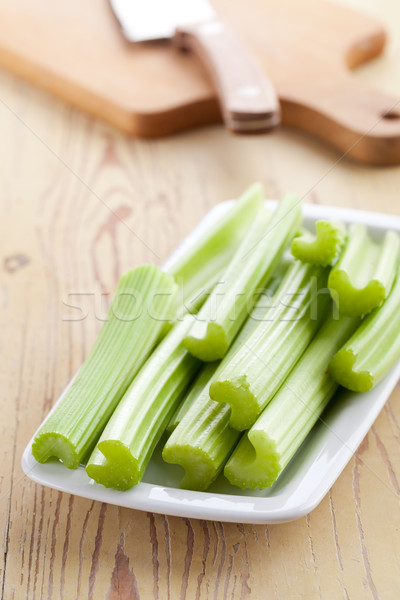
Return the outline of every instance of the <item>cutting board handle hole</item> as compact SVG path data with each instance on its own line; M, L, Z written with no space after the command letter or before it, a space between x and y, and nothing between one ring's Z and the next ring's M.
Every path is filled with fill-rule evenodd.
M391 120L400 119L400 113L393 110L391 110L382 114L382 118L389 120Z

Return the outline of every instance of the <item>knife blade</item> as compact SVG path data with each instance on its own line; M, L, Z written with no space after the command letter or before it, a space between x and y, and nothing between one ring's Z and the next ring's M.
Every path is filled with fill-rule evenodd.
M224 122L229 130L238 133L257 133L270 131L280 124L280 106L274 87L260 64L248 51L235 33L216 13L207 0L118 0L110 0L111 6L125 36L130 42L140 42L170 38L179 49L192 51L199 57L213 80L219 101Z

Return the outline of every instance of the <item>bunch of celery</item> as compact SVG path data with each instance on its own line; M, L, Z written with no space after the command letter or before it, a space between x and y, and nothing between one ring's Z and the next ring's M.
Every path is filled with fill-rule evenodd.
M129 385L158 342L166 322L173 317L176 310L176 299L177 287L172 277L154 266L146 265L132 270L122 277L106 320L94 345L87 359L60 402L36 434L32 448L33 456L40 462L44 462L53 456L59 458L68 468L76 468L85 460Z
M324 288L329 270L297 263L289 267L272 301L273 309L257 315L260 321L257 326L251 317L231 349L221 363L204 370L176 416L175 429L163 449L163 458L168 462L179 464L185 469L185 475L181 483L183 487L202 490L208 487L220 473L233 450L233 454L225 468L225 474L230 482L240 486L253 488L270 486L288 463L320 416L339 385L340 380L334 365L340 365L344 377L343 363L348 368L349 362L340 351L332 362L332 358L360 324L360 317L339 316L332 304L329 317L320 300L327 300L326 295L315 294L321 304L314 322L305 313L310 307L311 276L319 277L321 291L327 292ZM375 383L400 356L400 324L395 312L400 300L400 284L395 287L385 304L368 318L347 344L362 343L363 352L358 347L358 358L367 357L371 350L368 345L377 335L374 354L376 360ZM318 252L309 252L305 263L318 264L337 260L344 241L344 227L334 223L331 228L323 228L331 234L323 237L319 228ZM290 293L300 296L298 320L290 321L290 307L281 299ZM388 278L393 278L398 259L395 236L389 235L393 242L392 269L387 270ZM355 301L354 310L356 314L362 314L363 296L360 302ZM250 428L234 451L239 438L237 430ZM382 244L374 246L377 253L382 252L387 244L387 235ZM388 326L389 320L394 324L393 332L388 336ZM367 323L377 323L377 314L382 316L375 328ZM332 253L332 238L335 238L335 249ZM382 336L387 336L387 344L383 343ZM331 363L332 376L327 370ZM321 252L325 261L319 260ZM379 356L379 347L383 349Z
M264 206L261 185L254 185L193 245L168 261L163 270L149 264L132 270L122 277L107 318L87 359L64 396L36 434L32 448L33 456L42 463L54 455L71 469L86 461L87 474L98 483L123 491L140 482L155 447L165 430L171 434L163 450L164 461L184 466L183 487L205 490L223 469L230 482L241 487L265 487L272 484L291 459L340 385L356 391L366 391L378 383L400 356L400 297L399 234L388 232L380 244L370 239L364 226L345 227L342 223L316 222L316 235L306 232L296 238L302 222L298 199L286 195L272 215ZM289 246L296 261L287 259L285 252Z
M262 409L277 391L326 316L330 301L328 296L322 292L328 275L323 269L290 263L268 306L262 297L259 301L226 357L221 363L210 368L205 367L199 379L200 385L195 385L181 409L181 414L187 409L164 447L163 458L168 462L181 465L186 471L181 486L193 489L206 489L218 475L239 439L239 431L251 426ZM286 306L287 298L299 296L301 301L297 305L298 318L293 313L293 306ZM252 347L258 343L259 352L255 356Z
M109 419L134 378L154 348L166 332L166 323L185 312L183 306L178 305L178 296L185 301L202 295L209 282L215 280L230 259L262 204L263 193L260 185L254 185L208 230L190 250L167 264L165 272L152 265L145 265L132 270L122 277L117 289L106 321L88 357L56 408L48 417L35 436L32 449L33 455L38 462L45 462L51 457L58 457L68 468L76 468L88 457Z

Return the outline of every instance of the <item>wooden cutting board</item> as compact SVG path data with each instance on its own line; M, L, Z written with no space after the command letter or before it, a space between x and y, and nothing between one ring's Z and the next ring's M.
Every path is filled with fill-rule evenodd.
M166 135L188 128L220 120L220 113L211 82L196 57L178 52L166 42L134 45L125 41L107 0L0 0L0 65L132 135L151 137ZM352 77L349 70L379 55L385 45L385 32L375 20L322 0L213 0L216 10L238 31L249 48L265 66L277 89L282 105L284 124L305 130L327 141L346 154L364 162L380 164L400 163L400 106L395 99L366 87Z

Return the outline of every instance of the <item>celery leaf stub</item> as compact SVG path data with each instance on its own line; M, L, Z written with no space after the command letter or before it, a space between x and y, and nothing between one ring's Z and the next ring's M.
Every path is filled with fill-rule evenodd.
M49 416L40 428L34 439L32 450L34 458L39 462L45 462L52 456L60 459L68 468L77 468L85 459L91 451L107 422L136 374L158 342L167 322L175 316L177 287L172 277L153 265L143 265L128 272L121 279L106 320L84 364L56 408Z
M341 314L352 316L363 316L369 313L375 308L381 305L390 292L395 275L399 257L400 241L399 235L393 231L387 231L382 242L376 243L371 240L364 225L357 224L351 227L347 244L336 265L332 268L328 282L328 286Z

